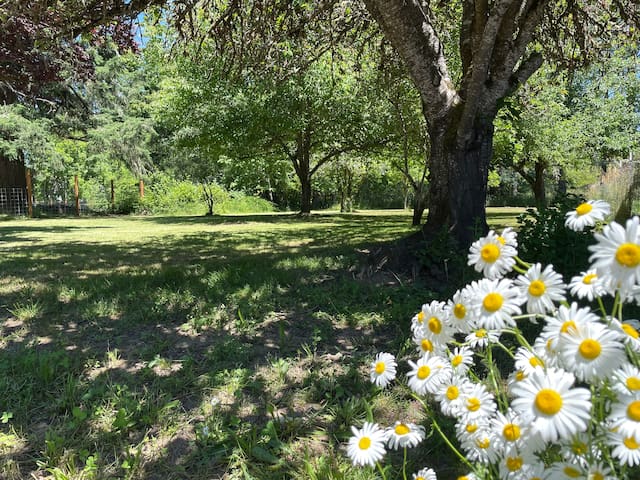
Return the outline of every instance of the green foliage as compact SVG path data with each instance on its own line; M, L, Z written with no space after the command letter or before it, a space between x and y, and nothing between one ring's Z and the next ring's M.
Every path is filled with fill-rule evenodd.
M566 281L583 271L588 262L589 255L588 246L593 243L592 229L587 228L584 232L576 232L565 227L565 214L581 203L578 197L571 195L558 199L548 206L543 208L528 208L525 213L518 217L518 249L522 258L533 258L544 265L553 264L555 271L560 272L567 276Z

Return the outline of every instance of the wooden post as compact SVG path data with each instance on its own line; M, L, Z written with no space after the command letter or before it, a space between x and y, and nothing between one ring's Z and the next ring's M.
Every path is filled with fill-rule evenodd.
M115 194L114 181L112 178L110 182L111 186L111 205L112 211L115 211Z
M139 193L140 199L143 199L144 197L144 182L141 178L139 181Z
M28 217L33 217L33 200L32 196L33 194L32 181L31 168L26 168L25 176L26 180L27 202Z
M75 198L76 216L80 216L80 209L79 192L79 188L78 175L74 175L74 192Z

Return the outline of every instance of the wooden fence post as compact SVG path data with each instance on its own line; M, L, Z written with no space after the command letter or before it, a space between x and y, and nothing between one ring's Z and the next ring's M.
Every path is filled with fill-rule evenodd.
M112 211L115 211L115 194L114 181L112 178L110 182L111 184L111 205Z
M140 199L143 199L144 197L144 182L141 178L139 181L139 193Z
M28 215L31 219L33 216L33 201L32 194L33 196L32 180L31 169L26 167L25 175L26 181L27 201L27 205Z
M78 175L74 175L74 192L75 198L76 216L80 216L80 207L79 192L79 188Z

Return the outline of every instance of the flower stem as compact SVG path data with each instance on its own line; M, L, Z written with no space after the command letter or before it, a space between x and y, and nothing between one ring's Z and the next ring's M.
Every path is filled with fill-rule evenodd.
M386 476L384 471L380 463L378 462L376 462L376 465L382 476L382 479L385 480L386 480Z
M407 480L406 472L407 458L407 449L408 448L404 447L404 454L402 471L403 475L403 480Z

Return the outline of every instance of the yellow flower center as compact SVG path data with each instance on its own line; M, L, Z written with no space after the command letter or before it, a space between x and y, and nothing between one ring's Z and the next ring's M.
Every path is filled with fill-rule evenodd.
M502 236L498 236L497 239L501 245L505 245L506 243L506 241L504 237Z
M530 283L528 290L529 294L536 297L540 297L541 296L545 293L546 289L545 283L539 280L535 280Z
M446 397L451 401L456 399L459 395L459 390L456 386L452 385L447 388L446 393Z
M361 450L367 450L371 445L371 441L369 437L362 437L359 441L358 445Z
M430 373L430 368L425 365L420 367L419 368L417 372L417 377L421 380L423 380L429 377Z
M452 358L451 363L453 367L457 367L461 364L463 363L463 356L461 355L456 355Z
M640 421L640 400L637 400L630 403L627 408L627 416L632 420L637 422Z
M414 480L426 480L423 478L425 477L419 476Z
M629 336L637 340L640 336L639 332L635 329L632 325L624 323L622 326L623 331Z
M537 409L541 412L546 415L554 415L558 413L562 407L563 403L562 398L556 391L549 389L542 389L537 393L535 400L535 405Z
M508 457L506 460L506 465L509 471L513 472L518 471L522 468L523 464L523 459L520 457Z
M465 475L457 477L457 480L468 480L469 477Z
M475 334L477 338L482 338L487 337L487 331L484 329L477 329L479 330L475 331Z
M587 445L584 443L579 441L575 441L571 446L572 451L577 455L584 455L587 451Z
M459 303L455 305L453 309L453 313L455 317L461 320L465 317L466 313L466 307L462 304Z
M568 320L563 323L560 329L561 333L568 333L570 329L576 330L577 328L575 322L572 320Z
M442 324L440 320L436 317L431 317L428 322L428 327L431 332L435 334L440 334L442 329Z
M421 349L426 352L432 352L433 350L433 344L430 340L426 339L422 339L421 342Z
M518 370L515 375L515 379L518 381L521 381L525 379L526 377L525 372L521 370Z
M467 400L467 406L468 410L474 412L480 409L481 403L479 399L475 397L472 397Z
M383 362L377 362L375 366L375 370L376 374L380 375L380 374L384 373L385 369L385 363Z
M544 362L540 359L537 357L531 357L529 360L530 365L535 368L536 367L544 367Z
M591 476L590 480L604 480L604 478L605 478L603 474L599 472L595 472L591 474Z
M405 424L401 423L397 425L396 425L394 430L397 435L405 435L409 433L411 429Z
M423 323L425 315L424 316L424 312L420 311L417 315L417 320L419 323Z
M498 293L495 292L487 294L483 301L483 306L487 311L492 312L496 312L502 307L503 303L503 296Z
M632 268L637 267L640 263L640 248L637 244L629 243L625 243L618 247L615 257L618 263L625 267Z
M577 478L581 476L580 471L572 467L568 466L564 467L563 471L567 477L573 478Z
M591 284L593 280L597 278L597 276L595 273L586 274L582 281L584 284L589 285Z
M601 344L597 340L591 339L586 339L581 342L579 348L579 352L582 357L588 360L593 360L599 357L602 349Z
M476 432L478 428L478 425L476 424L467 424L465 428L466 432L471 434L472 433Z
M479 447L477 448L485 449L489 448L490 444L490 442L489 438L483 438L485 439L480 439L476 440L476 445Z
M623 440L624 445L629 449L631 450L635 450L639 448L640 446L637 442L634 437L628 437Z
M509 423L504 426L503 431L503 436L509 441L513 442L520 438L521 432L519 426L515 424Z
M640 390L640 379L636 377L630 377L626 379L626 385L629 390Z
M481 257L484 262L491 263L495 262L500 256L500 251L499 247L494 244L488 244L483 246L480 253Z
M585 202L581 204L575 209L578 216L581 216L587 214L592 211L593 208L591 204Z

